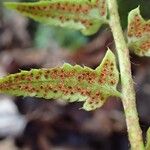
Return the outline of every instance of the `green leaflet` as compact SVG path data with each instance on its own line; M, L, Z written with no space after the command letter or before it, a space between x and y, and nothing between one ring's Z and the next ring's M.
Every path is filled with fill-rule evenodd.
M0 93L4 93L17 96L29 96L42 97L48 99L54 98L55 99L60 98L69 102L80 101L84 101L83 109L90 111L102 106L106 100L110 96L120 96L120 93L116 89L118 81L118 71L116 65L115 56L109 49L108 51L100 66L99 66L94 70L90 68L86 67L82 67L78 65L73 66L65 63L62 67L58 67L49 69L33 69L30 71L21 71L20 73L9 75L1 79L0 80Z
M133 49L134 53L140 56L150 56L150 20L145 21L140 14L139 7L135 9L130 12L128 18L128 44L131 49Z
M148 128L146 138L146 143L145 150L150 150L150 128Z
M86 35L90 35L96 33L100 27L103 23L106 23L107 9L106 4L106 0L45 0L45 1L20 3L14 2L5 2L4 5L8 8L15 10L19 12L25 16L29 17L37 21L51 25L65 27L74 29L79 30L81 30L82 33Z

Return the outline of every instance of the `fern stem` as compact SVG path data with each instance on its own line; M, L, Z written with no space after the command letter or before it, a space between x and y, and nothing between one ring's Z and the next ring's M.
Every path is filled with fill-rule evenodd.
M122 100L126 118L127 127L129 139L131 145L131 149L134 150L144 150L144 146L142 136L142 132L139 124L139 120L137 111L136 106L136 99L133 81L131 73L131 65L129 55L129 51L123 35L123 32L120 23L120 18L119 18L117 2L116 0L107 0L108 2L108 7L110 15L109 22L113 35L115 43L119 61L120 72L121 76L122 94Z

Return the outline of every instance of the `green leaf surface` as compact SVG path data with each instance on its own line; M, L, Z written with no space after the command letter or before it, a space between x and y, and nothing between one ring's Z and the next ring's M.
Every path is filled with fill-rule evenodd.
M30 71L21 71L20 73L14 74L9 75L0 79L0 93L4 93L16 96L29 96L42 97L46 99L57 99L59 98L67 101L68 102L80 101L84 101L83 109L90 111L102 106L104 104L108 97L113 96L120 96L120 93L116 89L118 82L119 77L118 76L118 71L116 65L115 56L109 49L101 64L94 70L90 68L86 67L82 67L78 65L72 66L66 63L61 67L57 67L49 69L33 69Z
M140 56L150 56L150 20L144 20L140 14L139 7L135 9L130 12L128 18L128 44L130 48L134 51L134 53Z
M15 10L23 15L33 19L42 23L47 23L45 24L51 25L65 27L74 29L79 30L85 35L90 35L96 33L100 27L103 23L106 23L107 9L106 4L106 0L48 0L44 1L34 2L7 2L3 4L7 7L7 8Z
M150 128L148 128L146 138L146 145L145 150L150 150Z

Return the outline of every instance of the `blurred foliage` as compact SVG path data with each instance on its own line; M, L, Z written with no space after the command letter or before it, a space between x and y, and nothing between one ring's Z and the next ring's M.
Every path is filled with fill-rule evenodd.
M49 41L53 42L53 44L56 43L58 43L60 47L64 47L71 50L74 50L79 48L87 42L87 38L84 36L79 32L74 30L68 29L63 29L59 27L51 27L44 25L40 24L37 29L35 36L35 40L34 43L36 47L40 48L45 47L49 47L50 45Z

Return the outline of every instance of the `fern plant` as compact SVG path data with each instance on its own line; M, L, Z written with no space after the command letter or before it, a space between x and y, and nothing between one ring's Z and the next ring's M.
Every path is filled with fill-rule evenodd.
M107 24L110 26L114 39L118 56L119 66L119 71L118 70L116 64L116 56L109 49L100 65L94 70L90 68L77 65L73 66L69 64L65 64L61 67L57 67L49 69L33 69L30 71L21 71L20 73L9 75L0 79L0 93L5 93L17 96L29 96L42 97L46 99L54 98L55 99L60 98L69 102L81 101L84 102L83 109L90 111L100 107L105 103L108 97L113 96L119 97L122 101L125 113L129 139L132 150L150 150L150 130L148 130L146 144L143 143L142 132L139 123L138 115L136 107L136 103L135 92L131 72L131 66L129 56L129 49L136 54L140 56L150 56L150 20L144 20L140 14L139 7L133 10L129 13L128 20L127 35L125 40L121 26L118 12L118 8L116 0L42 0L37 2L7 2L3 4L8 8L15 10L23 15L45 24L69 28L80 30L85 35L90 35L96 33L103 24ZM120 75L121 91L118 91L116 87L119 81L119 72Z

